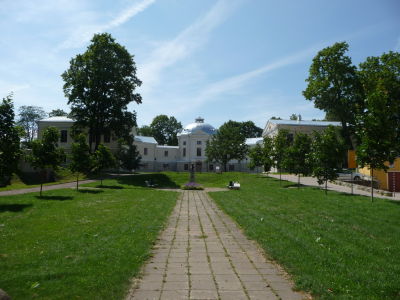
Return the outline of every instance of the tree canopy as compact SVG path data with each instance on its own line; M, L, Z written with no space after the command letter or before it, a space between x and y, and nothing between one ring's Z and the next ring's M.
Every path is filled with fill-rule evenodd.
M88 174L92 170L93 164L93 160L90 154L90 150L85 135L81 133L76 136L73 144L72 142L71 149L70 162L69 167L72 172L76 173L77 179L76 184L76 188L78 191L79 177L79 173Z
M138 128L137 133L138 135L143 136L153 136L152 128L151 127L147 125L143 125L142 127Z
M74 127L80 129L87 128L91 137L90 142L90 149L93 142L95 151L100 143L101 134L108 131L113 131L118 137L125 137L129 135L132 128L136 123L136 117L134 113L128 112L127 105L132 102L141 103L142 99L140 94L134 92L136 88L140 86L141 82L136 76L136 66L132 56L122 45L118 44L110 34L107 33L95 34L90 44L87 49L83 54L79 54L70 61L70 67L61 75L65 83L63 88L66 97L68 97L68 104L71 105L71 115L76 121Z
M286 152L289 146L290 146L289 131L285 129L280 129L277 134L273 139L273 146L274 148L272 154L273 159L275 167L276 167L279 172L280 176L280 181L281 179L281 173Z
M94 167L95 171L96 171L102 175L103 171L105 170L116 166L117 165L115 157L111 152L110 149L102 144L101 143L98 147L98 148L94 154ZM103 184L103 176L101 176L101 187Z
M273 155L273 139L267 136L263 138L263 143L262 145L258 144L253 148L249 150L249 154L250 161L249 165L250 169L254 169L256 167L263 167L264 171L265 172L269 172L271 168L274 164L272 157Z
M62 116L68 116L68 113L61 109L56 109L52 110L49 114L49 117Z
M33 141L34 138L36 138L38 129L37 125L37 121L41 120L47 116L46 112L44 111L42 107L34 106L20 106L18 115L19 117L17 124L21 126L24 129L25 135L24 134L25 141L29 143Z
M178 145L177 135L182 128L182 124L176 120L174 116L169 117L166 115L159 115L155 117L150 125L152 135L160 145L169 145L174 146Z
M245 137L240 130L235 121L228 121L221 126L218 130L215 135L213 135L207 143L206 148L206 154L208 161L213 162L221 163L223 165L225 172L227 169L227 164L231 159L243 160L247 154L248 148L245 142Z
M139 152L137 149L136 145L133 144L133 138L131 135L131 138L126 142L122 140L120 142L119 149L120 149L117 156L121 167L131 172L136 169L140 166L141 157Z
M361 101L361 86L357 74L356 68L352 63L351 58L345 54L348 50L348 45L345 41L340 43L335 43L333 46L322 49L314 58L309 71L309 76L306 80L308 83L307 89L302 92L306 99L314 102L315 107L325 111L330 119L336 119L341 122L343 136L348 147L353 148L351 137L353 130L353 125L355 122L355 117Z
M12 95L10 95L5 98L3 98L0 104L0 186L8 184L13 173L17 170L19 159L21 154L20 145L20 136L21 132L16 126L14 119L15 116L13 103L12 102Z

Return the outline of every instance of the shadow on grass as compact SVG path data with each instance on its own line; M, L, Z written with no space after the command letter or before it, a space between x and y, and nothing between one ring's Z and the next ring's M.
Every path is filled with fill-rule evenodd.
M117 177L117 182L124 185L127 185L143 187L147 187L146 182L146 181L150 180L155 184L156 184L158 188L180 188L180 186L175 182L170 179L167 175L163 174L139 174L141 175L126 176L122 176L118 178Z
M95 194L101 193L105 191L101 190L87 189L79 189L78 192L80 193Z
M306 185L304 185L300 183L300 185L297 184L297 183L294 183L290 184L286 184L281 187L286 188L300 188L309 187Z
M97 185L96 188L100 188L111 189L124 189L124 187L123 186L113 185Z
M43 200L53 200L62 201L71 200L74 198L71 196L60 196L56 195L52 196L48 195L43 195L45 196L34 196L38 199Z
M20 212L29 207L32 207L32 204L0 204L0 213L5 212Z

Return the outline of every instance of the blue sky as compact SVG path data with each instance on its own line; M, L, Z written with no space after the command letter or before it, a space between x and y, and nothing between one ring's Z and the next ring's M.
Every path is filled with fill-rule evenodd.
M144 83L138 91L143 95L143 104L131 104L129 109L137 111L139 125L149 124L154 116L161 114L173 115L184 125L190 123L198 116L204 117L206 121L217 127L229 119L239 121L253 120L261 128L272 115L287 118L293 113L301 114L304 119L323 118L324 113L314 108L312 103L304 99L301 92L305 89L308 70L312 59L319 50L336 42L347 41L350 46L349 54L356 65L369 56L377 56L389 51L400 51L400 1L396 0L306 0L302 1L238 0L125 0L104 1L63 0L0 0L0 98L13 91L15 106L28 105L42 106L46 111L58 108L68 110L67 100L62 91L63 82L60 76L68 67L71 58L85 51L93 34L99 32L108 32L133 55L138 69L138 76Z

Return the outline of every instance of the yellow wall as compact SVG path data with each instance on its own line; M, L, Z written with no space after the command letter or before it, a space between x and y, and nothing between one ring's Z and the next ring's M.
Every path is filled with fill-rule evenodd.
M389 166L389 168L386 173L385 171L380 169L376 170L374 170L374 172L373 176L378 180L379 184L379 188L382 189L388 190L388 176L387 172L394 171L400 171L400 158L397 158L391 168L389 165L389 162L385 163L385 165ZM359 172L362 174L370 176L371 174L369 167L359 168Z

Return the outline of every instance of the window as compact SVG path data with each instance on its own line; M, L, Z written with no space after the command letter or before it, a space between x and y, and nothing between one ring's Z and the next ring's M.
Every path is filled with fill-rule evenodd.
M197 156L201 156L201 148L197 148Z
M209 166L209 170L212 171L214 170L214 168L213 164L210 164Z
M62 143L66 143L67 141L67 130L61 130L60 134L61 134L60 138L60 142Z
M164 156L167 157L168 157L168 151L164 151Z
M229 171L234 171L234 166L235 165L231 164L229 166Z
M148 148L144 148L144 155L147 155L148 153Z
M104 136L104 143L110 143L111 136L110 133L105 133Z
M187 156L186 155L186 148L183 148L183 157Z
M202 141L197 141L197 145L201 145L202 143Z
M184 169L186 172L189 168L188 164L184 164Z
M186 141L183 141L183 145L186 145Z

